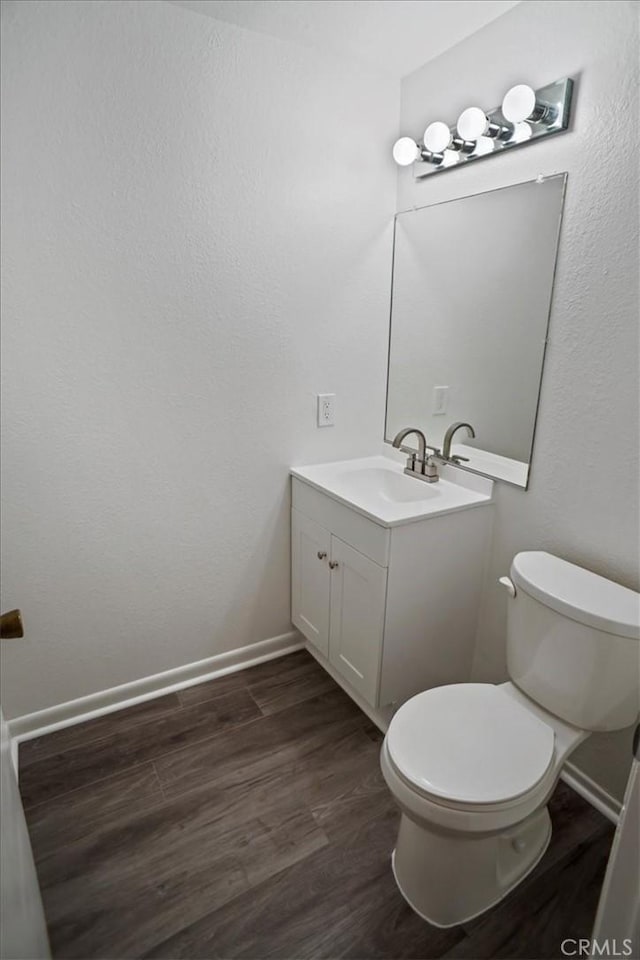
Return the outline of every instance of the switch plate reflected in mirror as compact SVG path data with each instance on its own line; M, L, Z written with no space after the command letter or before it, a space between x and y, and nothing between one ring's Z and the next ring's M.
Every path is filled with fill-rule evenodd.
M392 298L385 435L387 443L406 425L420 427L432 446L441 447L447 426L458 419L474 424L476 438L457 437L451 452L470 458L463 468L527 488L550 313L560 228L567 177L564 173L396 214L395 222ZM442 385L446 385L446 417L439 410Z

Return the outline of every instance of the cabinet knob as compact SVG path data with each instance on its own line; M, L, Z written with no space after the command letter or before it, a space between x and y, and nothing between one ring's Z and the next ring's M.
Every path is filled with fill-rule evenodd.
M323 560L327 558L327 553L323 551L317 551L317 556L319 560Z
M329 564L329 566L332 570L338 567L339 565L340 564L336 561L330 561Z

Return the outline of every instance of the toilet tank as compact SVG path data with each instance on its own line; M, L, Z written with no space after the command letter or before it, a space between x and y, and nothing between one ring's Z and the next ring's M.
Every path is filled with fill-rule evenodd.
M640 689L640 594L545 552L533 551L516 554L510 571L516 594L508 600L507 657L509 674L514 684L533 700L558 717L580 728L591 731L616 730L632 724L638 717Z

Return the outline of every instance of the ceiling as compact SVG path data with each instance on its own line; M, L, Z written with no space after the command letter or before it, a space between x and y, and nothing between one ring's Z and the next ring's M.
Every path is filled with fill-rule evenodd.
M413 71L515 6L518 0L169 0L174 4L219 20L305 46L319 48L359 60L398 78Z

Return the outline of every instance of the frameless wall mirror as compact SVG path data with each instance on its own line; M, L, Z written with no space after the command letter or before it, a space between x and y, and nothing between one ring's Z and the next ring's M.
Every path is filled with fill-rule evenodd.
M400 429L409 426L421 428L430 445L441 448L446 428L456 420L472 423L476 438L466 437L463 429L455 435L451 453L470 458L463 468L525 487L528 483L563 204L567 174L564 173L397 214L395 221L393 275L385 440L389 443Z

